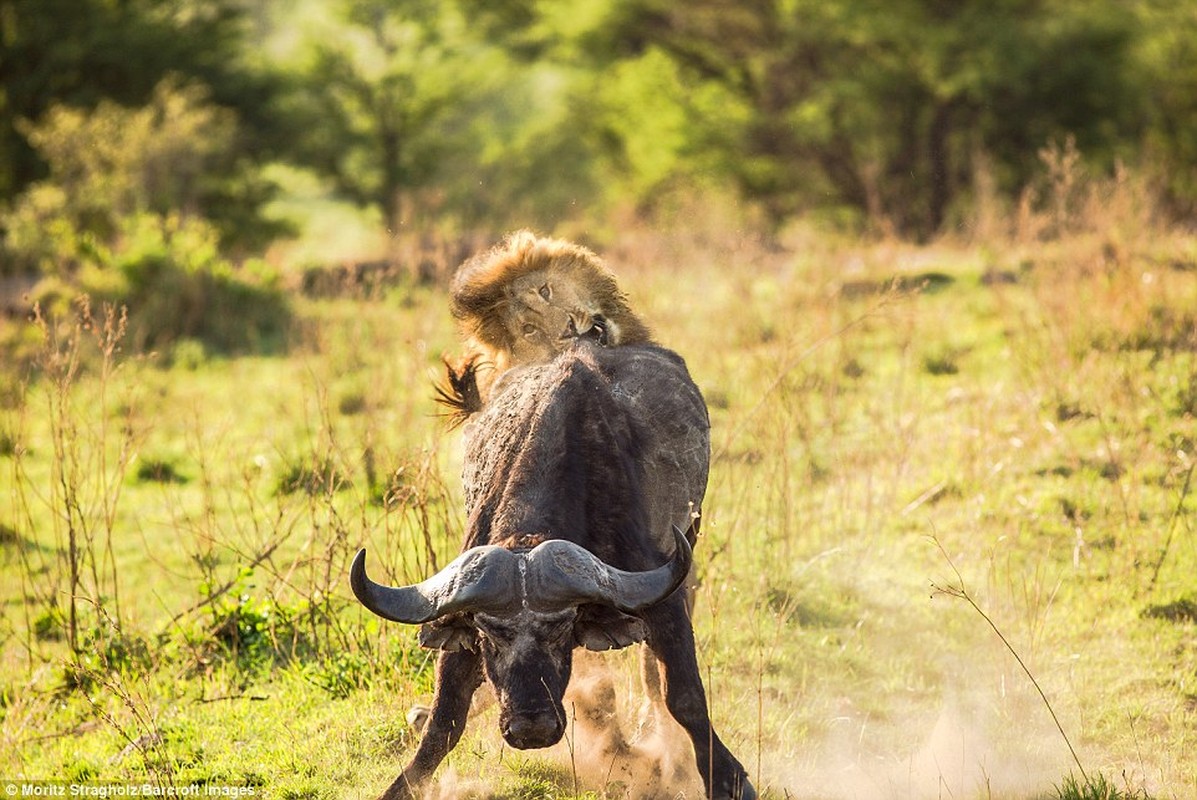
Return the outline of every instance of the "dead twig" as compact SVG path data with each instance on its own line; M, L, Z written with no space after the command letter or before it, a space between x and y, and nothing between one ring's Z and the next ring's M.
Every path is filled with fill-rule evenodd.
M1088 784L1089 780L1084 768L1071 742L1044 691L1034 675L1010 642L993 620L979 605L967 589L962 576L944 547L937 537L932 535L931 539L955 574L957 579L957 584L944 586L932 582L933 596L942 595L965 601L990 627L1027 676L1041 698L1057 729L1069 750L1085 783Z
M1154 565L1148 588L1149 594L1154 588L1163 565L1169 553L1178 522L1182 517L1183 507L1190 491L1194 470L1197 466L1197 460L1194 460L1188 467L1182 488L1170 521L1164 545L1158 559Z
M203 599L175 615L167 624L168 628L174 625L183 618L202 608L209 606L239 583L241 576L230 580L205 595ZM269 557L283 541L280 539L270 543L255 556L247 566L248 569L255 568Z

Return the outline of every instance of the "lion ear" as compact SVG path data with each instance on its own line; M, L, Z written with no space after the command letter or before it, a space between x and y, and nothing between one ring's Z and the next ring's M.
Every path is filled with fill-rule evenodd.
M577 619L574 626L574 637L577 644L591 651L601 651L624 648L632 644L643 641L647 635L647 628L644 622L636 617L625 614L608 607L592 605L580 606Z

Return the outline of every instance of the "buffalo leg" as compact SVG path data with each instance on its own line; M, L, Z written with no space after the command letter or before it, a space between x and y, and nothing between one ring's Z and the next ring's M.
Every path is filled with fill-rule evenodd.
M709 798L720 800L749 800L757 797L744 768L720 740L710 720L706 697L697 663L692 627L682 598L679 593L645 614L643 618L649 627L648 645L662 666L665 704L670 713L686 731L692 741L698 770Z
M460 740L466 724L472 696L481 683L482 675L479 656L473 652L461 650L441 653L436 667L436 688L428 720L416 752L403 772L383 794L380 800L410 800L418 786L430 777L445 757Z

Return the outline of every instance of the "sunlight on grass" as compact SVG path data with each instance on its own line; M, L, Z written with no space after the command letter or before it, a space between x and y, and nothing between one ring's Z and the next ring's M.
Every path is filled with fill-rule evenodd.
M1093 243L989 249L946 243L927 248L833 242L774 252L630 232L609 257L660 340L684 355L712 410L714 460L698 559L702 581L694 620L714 720L767 797L950 797L1173 798L1197 781L1190 745L1197 718L1192 577L1197 557L1188 540L1193 494L1197 280L1192 243L1180 236L1126 244L1115 258ZM443 289L402 285L363 299L302 300L286 356L215 359L200 351L178 361L86 354L85 368L24 383L0 412L0 598L5 604L0 692L0 775L170 782L231 782L296 797L360 796L389 784L416 740L405 714L431 691L430 661L409 630L380 624L351 602L344 576L350 554L367 544L384 580L416 581L453 555L461 535L458 435L444 429L430 396L441 353L457 347ZM582 765L585 739L547 754L515 755L502 746L484 701L433 796L635 797L611 765ZM952 576L931 535L1036 678L1087 777L1060 778L1076 767L1027 675L969 610L930 595ZM640 692L634 656L607 659L621 726L637 728ZM94 351L94 331L77 330L79 349Z

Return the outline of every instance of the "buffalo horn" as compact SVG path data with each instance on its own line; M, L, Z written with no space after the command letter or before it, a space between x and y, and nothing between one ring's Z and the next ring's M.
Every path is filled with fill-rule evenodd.
M674 525L675 552L669 562L655 569L643 572L627 572L610 566L579 545L563 540L549 540L534 548L527 556L527 593L530 603L548 609L572 606L582 603L601 603L627 613L635 613L662 601L675 591L690 571L692 551L683 533Z
M497 608L519 601L512 588L518 585L518 556L505 549L495 546L478 546L465 551L435 575L418 584L401 587L390 587L375 583L367 576L365 568L365 549L359 550L351 566L350 579L352 590L359 601L368 609L379 616L392 621L410 624L421 624L458 611L466 611L478 608Z
M422 624L452 613L479 610L494 612L512 608L524 602L541 609L557 610L585 603L599 603L633 614L666 599L685 580L691 565L692 551L683 533L674 526L675 554L666 564L646 572L628 572L612 567L584 548L566 540L548 540L521 556L500 547L487 545L470 548L435 575L418 584L394 588L375 583L365 573L365 549L358 551L350 570L351 587L358 600L370 611L388 620L410 624Z

